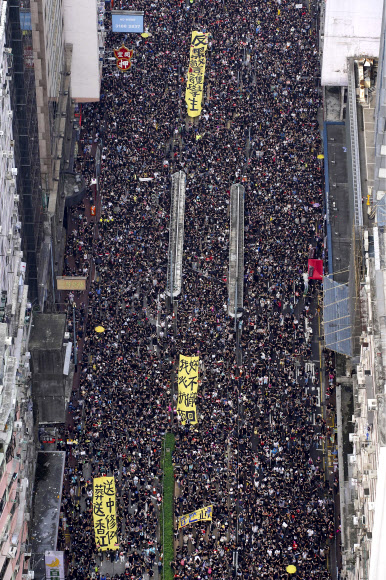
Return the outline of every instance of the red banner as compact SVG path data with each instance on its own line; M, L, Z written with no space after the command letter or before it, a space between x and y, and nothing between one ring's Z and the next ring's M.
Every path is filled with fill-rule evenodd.
M313 259L309 259L308 262L308 277L311 281L311 279L316 280L323 280L323 261L321 260Z

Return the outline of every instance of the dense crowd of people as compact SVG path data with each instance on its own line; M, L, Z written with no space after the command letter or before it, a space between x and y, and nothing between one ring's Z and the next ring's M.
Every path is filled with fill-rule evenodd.
M120 558L126 561L126 577L149 579L164 566L160 547L161 447L165 432L172 429L177 436L173 458L176 482L175 517L213 504L213 521L175 532L174 577L182 579L284 579L287 565L296 565L298 580L328 579L326 559L329 540L333 534L333 505L324 489L324 475L316 448L326 433L317 398L318 376L304 369L313 354L304 327L315 316L315 285L303 296L309 249L315 247L315 256L323 258L323 176L317 156L321 148L317 114L320 102L316 78L319 67L315 23L308 9L288 0L196 0L187 3L180 0L122 0L120 8L144 10L148 36L107 34L106 53L123 43L134 52L130 72L120 73L107 59L104 65L100 103L83 106L83 131L103 147L100 182L101 214L96 232L81 211L76 229L68 233L65 274L86 274L94 263L96 271L90 286L89 302L80 313L84 338L79 397L72 400L73 432L68 471L87 505L84 510L69 491L62 501L71 535L69 578L89 578L99 565L92 527L91 477L115 475L117 483ZM241 343L243 366L237 369L234 321L227 313L230 185L239 182L245 187L245 288ZM179 169L187 174L182 292L179 297L176 328L166 300L166 282L171 174ZM177 394L172 402L172 369L179 354L200 357L200 385L197 401L198 425L182 425L177 410ZM191 33L195 29L209 34L202 115L194 122L187 118L184 98ZM87 159L86 176L91 181L93 161L87 149L78 161ZM92 473L89 481L84 478L85 465ZM100 324L106 330L98 335L94 329ZM110 12L105 21L110 28Z

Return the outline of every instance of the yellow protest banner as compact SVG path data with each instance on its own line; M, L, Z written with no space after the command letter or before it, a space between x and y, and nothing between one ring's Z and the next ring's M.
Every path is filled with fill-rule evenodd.
M198 387L198 379L199 357L188 357L180 355L179 361L178 378L178 395L177 410L181 417L181 423L184 425L187 421L191 424L196 424L197 422L196 402Z
M206 63L206 53L208 42L208 34L196 31L193 31L192 34L189 65L187 79L187 85L185 99L187 106L187 112L190 117L196 117L201 114L202 106L203 89Z
M212 519L213 506L207 506L189 514L183 515L178 518L178 529L185 527L192 523L196 523L202 521L211 521Z
M99 551L114 550L118 550L116 512L116 501L115 482L114 477L101 477L93 479L93 518L96 544Z

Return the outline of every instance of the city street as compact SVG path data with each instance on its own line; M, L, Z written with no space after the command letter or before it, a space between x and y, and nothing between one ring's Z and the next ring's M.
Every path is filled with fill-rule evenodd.
M69 311L69 331L77 336L77 363L65 434L67 458L59 548L66 551L67 578L200 579L336 579L339 565L339 526L336 493L337 474L334 398L335 381L334 358L323 347L322 283L308 278L308 257L325 261L323 205L323 175L318 155L322 149L318 118L322 98L314 76L318 74L317 34L310 11L300 4L255 2L257 1L145 3L146 35L107 33L106 54L124 44L132 53L130 70L122 73L106 59L103 69L101 102L82 105L82 128L76 165L88 181L87 195L82 205L68 210L65 276L88 275L88 288L83 294L61 292L62 309ZM244 288L243 306L234 310L241 315L238 330L228 311L228 280L231 185L238 183L244 187L244 271L236 286ZM186 186L181 291L171 309L166 293L172 174L179 171L186 173ZM113 548L100 550L94 540L92 478L115 477L117 542ZM198 43L207 43L202 113L195 117L186 115L187 68L192 31L200 31ZM173 459L174 495L174 560L164 558L163 467L161 453L166 432L176 435ZM179 355L200 358L196 425L184 421L178 406L177 366ZM177 530L177 517L213 505L213 518ZM97 149L102 155L98 189L94 185ZM106 11L106 28L110 28L110 12ZM98 534L107 542L108 530ZM76 323L71 322L75 304ZM189 106L196 107L195 95Z

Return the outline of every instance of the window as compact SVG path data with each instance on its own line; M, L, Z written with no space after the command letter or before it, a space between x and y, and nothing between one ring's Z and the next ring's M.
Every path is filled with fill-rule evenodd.
M8 567L9 561L10 563L10 558L6 558L0 571L0 580L3 580L4 577Z
M6 504L6 491L4 491L3 495L0 501L0 518L1 516L3 511Z

